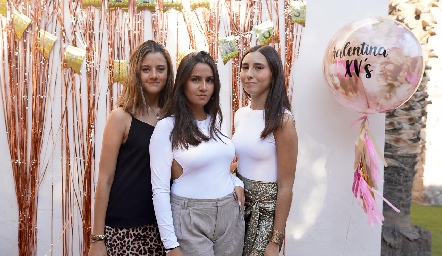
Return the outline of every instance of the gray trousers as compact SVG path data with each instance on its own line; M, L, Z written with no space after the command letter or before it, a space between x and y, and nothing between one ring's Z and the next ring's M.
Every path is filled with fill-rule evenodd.
M171 194L171 202L174 228L181 250L185 256L238 256L242 255L244 243L245 224L244 223L244 213L237 200L236 194L233 193L218 199L194 199L181 197Z

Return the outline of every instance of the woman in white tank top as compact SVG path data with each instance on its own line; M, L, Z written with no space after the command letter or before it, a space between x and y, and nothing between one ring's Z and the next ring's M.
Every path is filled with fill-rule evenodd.
M290 106L287 96L283 68L281 59L275 49L269 46L258 45L246 52L241 61L240 79L244 90L250 98L251 104L238 110L235 114L234 122L235 132L232 139L238 160L237 167L237 175L244 183L246 201L245 206L246 235L243 256L278 255L284 238L285 227L292 200L292 191L295 175L297 159L298 142L294 119L289 110Z

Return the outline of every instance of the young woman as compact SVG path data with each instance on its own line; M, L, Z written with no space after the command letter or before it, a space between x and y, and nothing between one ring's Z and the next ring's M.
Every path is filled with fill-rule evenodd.
M297 134L286 91L282 62L276 50L272 47L259 45L252 48L244 55L241 61L241 67L240 78L243 88L251 100L250 105L239 109L235 114L235 132L232 139L234 144L238 161L237 172L238 177L244 182L245 198L245 210L246 232L243 256L279 255L280 246L284 239L284 231L292 200L292 191L295 175L297 159Z
M153 196L154 206L162 240L168 255L221 255L238 256L242 254L244 237L244 226L243 211L239 202L243 202L243 184L237 177L230 173L230 165L234 157L235 151L231 140L226 136L227 132L222 125L222 116L219 99L220 85L219 75L213 59L206 53L202 51L189 54L183 58L178 68L171 105L167 109L166 118L159 121L152 136L150 147Z
M153 206L149 167L150 163L149 152L149 142L155 126L160 116L161 109L170 95L173 87L173 69L169 53L159 44L150 40L138 46L131 55L128 76L121 95L117 102L118 108L114 109L109 116L105 127L99 167L99 176L95 195L94 216L92 235L92 242L89 252L89 256L102 255L164 255L164 249L161 243Z

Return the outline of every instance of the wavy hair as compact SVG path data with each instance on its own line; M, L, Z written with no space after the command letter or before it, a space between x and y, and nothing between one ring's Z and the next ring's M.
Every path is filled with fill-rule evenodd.
M174 75L172 63L169 53L161 44L152 40L148 40L137 46L130 56L129 70L123 88L122 93L117 101L116 105L122 107L124 110L133 115L147 110L148 107L144 97L145 90L143 89L140 76L141 72L141 64L144 57L150 53L161 53L166 60L167 66L167 75L166 84L160 92L158 104L160 108L164 107L173 88L173 81Z
M223 119L220 104L220 98L219 94L220 90L220 85L219 74L215 63L212 57L207 53L203 51L198 52L194 52L187 55L182 59L178 67L173 92L173 97L166 111L166 116L174 116L175 120L174 126L171 132L170 138L173 149L182 148L188 149L189 145L196 146L200 144L201 142L210 140L212 138L220 138L218 134L222 135L220 127ZM185 95L185 86L189 78L194 67L197 63L203 63L209 65L213 73L214 91L208 103L204 106L204 110L211 118L209 133L209 136L204 135L198 128L196 118L188 105L188 101Z
M272 75L271 83L269 88L269 92L266 99L264 109L264 116L265 126L261 134L261 138L263 139L278 129L282 125L285 111L290 109L290 105L287 94L282 61L277 51L273 47L265 45L258 45L249 49L243 56L241 60L241 67L244 58L248 53L255 52L260 52L266 59L269 65ZM249 97L251 96L246 93Z

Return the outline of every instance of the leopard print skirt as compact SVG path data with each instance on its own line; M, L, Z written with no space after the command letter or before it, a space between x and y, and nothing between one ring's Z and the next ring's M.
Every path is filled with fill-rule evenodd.
M126 255L137 256L147 255L150 256L161 256L166 255L160 236L157 224L146 225L141 227L129 228L115 228L107 226L105 228L105 240L108 256L128 256Z

